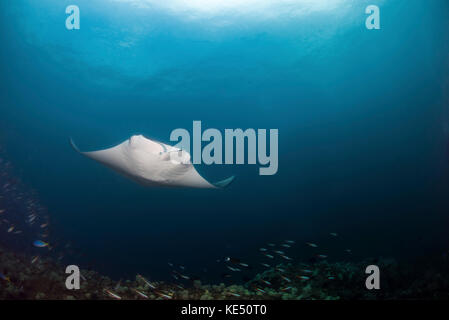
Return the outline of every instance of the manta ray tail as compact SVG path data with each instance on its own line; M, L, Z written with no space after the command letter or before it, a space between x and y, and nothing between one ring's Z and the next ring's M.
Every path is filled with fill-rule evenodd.
M228 185L232 183L235 178L235 176L232 176L228 178L218 182L212 184L216 187L219 188L224 188L228 186Z

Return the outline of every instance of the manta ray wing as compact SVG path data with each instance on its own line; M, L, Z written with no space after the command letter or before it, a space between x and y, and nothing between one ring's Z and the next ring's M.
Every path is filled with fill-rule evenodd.
M87 152L80 151L72 139L69 140L74 150L81 154L102 164L128 177L128 179L131 172L130 164L125 152L123 152L124 146L127 142L126 141L114 147L107 149L95 151Z
M140 135L137 135L114 147L107 149L97 151L83 152L76 146L72 139L70 141L71 145L77 152L98 162L104 165L128 178L145 186L185 187L198 188L223 188L227 186L234 180L234 176L215 183L211 183L204 179L196 170L190 160L190 156L187 152L165 144L151 140ZM173 161L170 155L171 152L182 152L185 160L181 162Z

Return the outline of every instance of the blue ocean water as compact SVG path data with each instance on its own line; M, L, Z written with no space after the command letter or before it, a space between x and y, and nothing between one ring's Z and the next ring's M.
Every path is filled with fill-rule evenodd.
M219 0L188 2L179 0L169 5L143 0L14 1L1 2L0 107L0 141L22 182L37 192L39 202L47 208L51 223L50 242L62 248L69 241L79 254L67 254L63 262L88 266L118 279L141 273L157 279L168 279L171 274L166 262L185 265L188 272L211 281L220 281L225 256L236 256L255 265L259 260L258 247L290 238L300 244L289 253L293 259L309 259L310 253L302 244L308 241L319 243L331 260L348 259L343 249L352 248L352 259L381 255L404 259L448 251L447 235L449 206L448 142L449 6L446 0L359 0L281 1L226 5ZM260 176L256 165L197 166L198 171L212 182L236 174L235 183L223 190L165 189L142 187L75 153L68 142L71 136L84 151L113 146L138 133L168 143L171 130L181 128L191 129L193 120L201 120L204 128L279 129L279 172L274 176ZM381 30L365 29L365 8L372 3L381 8ZM66 30L66 6L78 4L81 15L81 30ZM329 238L330 231L339 233L338 241Z

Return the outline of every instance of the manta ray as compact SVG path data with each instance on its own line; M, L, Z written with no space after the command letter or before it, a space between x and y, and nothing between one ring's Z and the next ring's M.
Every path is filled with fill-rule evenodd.
M157 187L157 186L168 187L214 188L223 188L227 186L234 180L234 176L215 183L211 183L204 179L196 170L190 160L190 154L186 151L157 141L151 140L141 135L135 135L125 141L111 148L102 150L87 152L80 151L71 138L70 142L74 150L83 155L96 161L126 177L144 186Z

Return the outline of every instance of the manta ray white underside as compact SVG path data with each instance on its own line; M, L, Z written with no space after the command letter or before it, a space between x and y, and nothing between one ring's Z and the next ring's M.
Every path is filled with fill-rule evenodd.
M117 146L107 149L89 152L81 152L71 138L70 142L72 146L77 152L106 166L126 177L144 186L184 187L199 188L223 188L230 184L234 178L233 176L217 183L211 183L204 179L196 170L190 160L190 154L185 151L163 143L151 140L141 135L135 135ZM172 157L172 153L176 153L176 157Z

